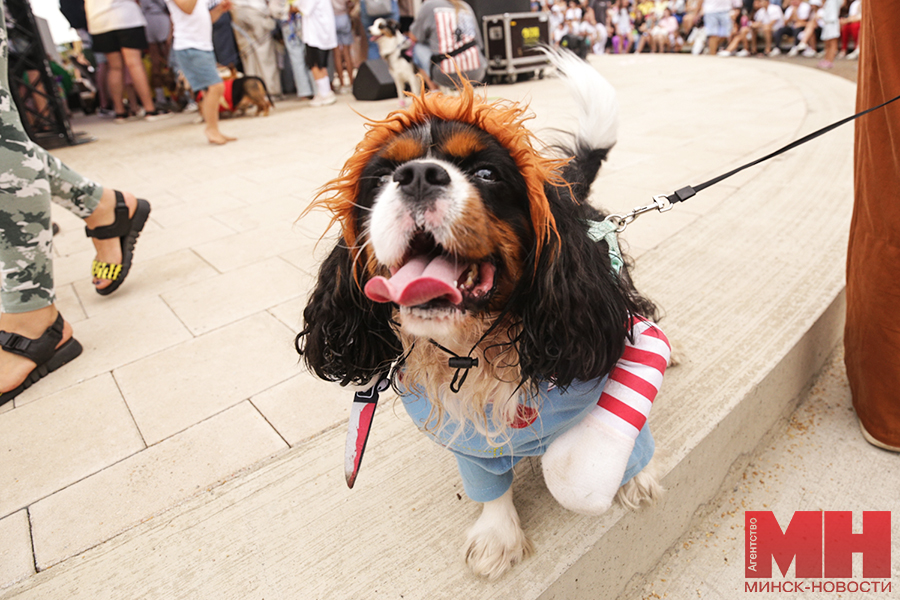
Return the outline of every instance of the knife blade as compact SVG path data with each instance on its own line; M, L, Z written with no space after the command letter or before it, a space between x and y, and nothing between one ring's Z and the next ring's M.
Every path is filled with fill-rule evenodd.
M357 478L379 398L379 393L389 388L390 380L385 372L380 375L377 382L369 388L355 393L351 410L345 448L345 477L348 487L352 489Z

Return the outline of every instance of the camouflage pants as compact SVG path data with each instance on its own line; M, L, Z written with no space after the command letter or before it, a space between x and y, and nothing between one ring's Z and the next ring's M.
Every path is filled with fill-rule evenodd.
M51 199L82 218L89 216L99 203L102 187L74 172L29 139L23 129L18 111L8 88L8 46L4 10L0 2L0 300L3 312L14 313L25 312L45 307L55 302L50 211Z

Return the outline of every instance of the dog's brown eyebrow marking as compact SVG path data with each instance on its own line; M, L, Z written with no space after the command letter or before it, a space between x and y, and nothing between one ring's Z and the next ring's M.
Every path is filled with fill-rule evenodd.
M426 149L420 140L416 139L411 135L404 135L396 138L390 142L382 152L381 157L398 163L402 163L425 155Z
M476 152L480 151L486 148L484 143L475 132L469 131L458 131L451 134L441 145L440 150L445 154L459 158L465 158Z

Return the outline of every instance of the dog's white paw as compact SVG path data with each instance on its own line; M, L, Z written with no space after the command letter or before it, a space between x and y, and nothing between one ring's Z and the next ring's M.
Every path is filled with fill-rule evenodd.
M482 514L469 531L464 549L465 560L470 569L477 575L493 579L498 578L514 565L533 553L533 547L520 526L520 522L512 501L512 493L510 489L499 499L485 503Z
M665 490L659 482L658 471L656 464L656 459L651 459L647 466L620 488L616 495L616 499L625 507L632 510L638 510L643 504L652 505L661 498Z
M581 422L552 442L542 458L542 465L545 481L550 492L563 507L578 513L596 516L608 510L621 484L634 444L634 440L589 414Z

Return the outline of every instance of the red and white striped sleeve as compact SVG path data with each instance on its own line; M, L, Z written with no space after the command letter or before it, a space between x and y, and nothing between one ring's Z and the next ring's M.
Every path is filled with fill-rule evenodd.
M666 337L657 325L641 317L635 317L632 322L634 342L626 340L625 351L610 373L606 384L596 406L592 409L591 414L603 422L620 431L632 439L636 439L648 416L654 400L661 386L663 377L671 352L671 348Z

